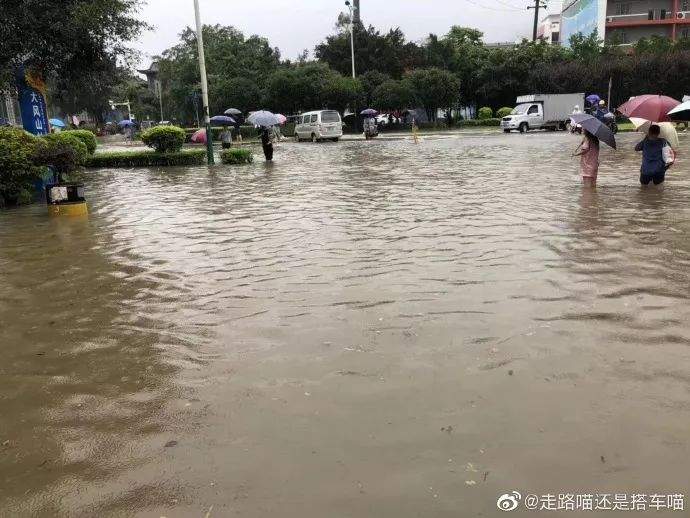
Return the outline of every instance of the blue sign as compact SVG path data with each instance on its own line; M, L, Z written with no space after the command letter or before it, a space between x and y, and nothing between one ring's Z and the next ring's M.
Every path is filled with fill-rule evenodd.
M22 119L22 123L25 130L35 135L45 135L49 133L50 129L47 113L47 108L44 94L45 88L44 84L40 79L25 71L24 67L20 67L17 72L17 77L18 97Z

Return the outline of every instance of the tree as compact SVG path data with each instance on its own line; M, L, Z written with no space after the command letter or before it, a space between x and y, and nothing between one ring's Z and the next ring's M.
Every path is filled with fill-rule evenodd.
M389 75L373 70L360 75L358 79L360 80L362 87L363 101L365 105L370 106L373 104L374 94L378 87L385 82L391 79Z
M133 51L127 44L149 26L136 17L141 0L112 0L104 1L82 0L22 0L4 8L0 32L0 69L5 75L4 80L19 64L25 64L28 68L41 72L46 80L58 75L64 83L72 83L92 71L97 71L107 63L114 63L118 60L125 61L133 56Z
M457 101L459 97L460 84L457 78L450 72L436 68L416 70L412 72L407 76L415 102L425 108L429 120L436 121L437 112L439 108L451 108Z
M407 42L403 33L399 28L393 29L386 34L382 34L372 26L366 28L359 24L354 24L355 56L357 73L361 75L371 71L377 71L399 79L406 71L421 62L419 46L411 42ZM333 69L344 75L351 75L351 57L350 36L345 27L340 24L335 27L339 32L330 36L315 48L315 55L318 60L327 64Z
M280 68L269 77L266 89L266 102L269 108L273 110L291 114L306 110L321 108L324 102L323 93L326 84L332 76L333 72L326 64L312 62L302 65L293 65Z
M280 65L280 54L277 48L272 48L267 39L254 36L247 38L233 26L205 25L203 29L205 52L208 73L209 97L211 115L221 112L230 107L246 110L260 107L262 100L261 96L271 76ZM164 104L172 109L172 117L192 122L196 117L196 109L194 101L200 91L197 52L196 33L189 26L180 35L180 43L164 51L159 60L159 75L164 93Z
M325 107L339 111L342 115L347 107L355 108L362 101L362 85L359 80L333 73L324 84L322 92L322 97Z
M401 110L410 107L413 101L413 95L411 86L409 81L405 80L394 80L390 79L383 83L374 91L372 105L378 109L384 111L392 111Z

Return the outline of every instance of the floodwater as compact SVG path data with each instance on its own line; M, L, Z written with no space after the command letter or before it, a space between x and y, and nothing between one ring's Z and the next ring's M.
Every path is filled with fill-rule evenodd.
M637 135L619 135L620 151L604 148L597 190L583 190L571 152L578 140L569 134L463 134L413 143L408 140L278 145L275 164L235 167L85 171L91 215L87 220L48 219L41 204L0 213L0 516L5 517L420 517L497 516L497 497L512 489L526 493L689 493L690 432L690 136L681 135L681 156L664 189L638 187L638 158L631 150Z

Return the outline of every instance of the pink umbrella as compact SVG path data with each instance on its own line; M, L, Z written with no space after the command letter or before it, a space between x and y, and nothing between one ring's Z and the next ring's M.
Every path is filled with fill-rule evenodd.
M667 113L680 104L680 102L670 97L659 95L641 95L631 99L619 107L618 110L627 117L635 117L645 119L654 122L662 122L670 120Z
M204 144L207 142L206 131L205 129L200 129L194 133L191 138L191 142L196 143Z
M286 123L287 119L287 117L281 114L276 114L276 116L278 119L280 125L282 125Z

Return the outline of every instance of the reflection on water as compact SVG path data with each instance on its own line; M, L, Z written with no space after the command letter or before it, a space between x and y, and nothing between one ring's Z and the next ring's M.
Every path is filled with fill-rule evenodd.
M271 166L259 161L248 167L84 172L91 212L88 220L48 220L40 205L0 213L0 408L0 516L203 516L212 504L218 516L419 516L456 516L459 509L491 516L498 495L511 488L525 492L683 490L687 473L688 317L690 226L685 138L679 164L664 189L639 188L633 135L620 136L622 152L603 151L598 188L583 189L570 153L577 141L564 133L428 138L417 146L406 140L313 145L281 144Z

